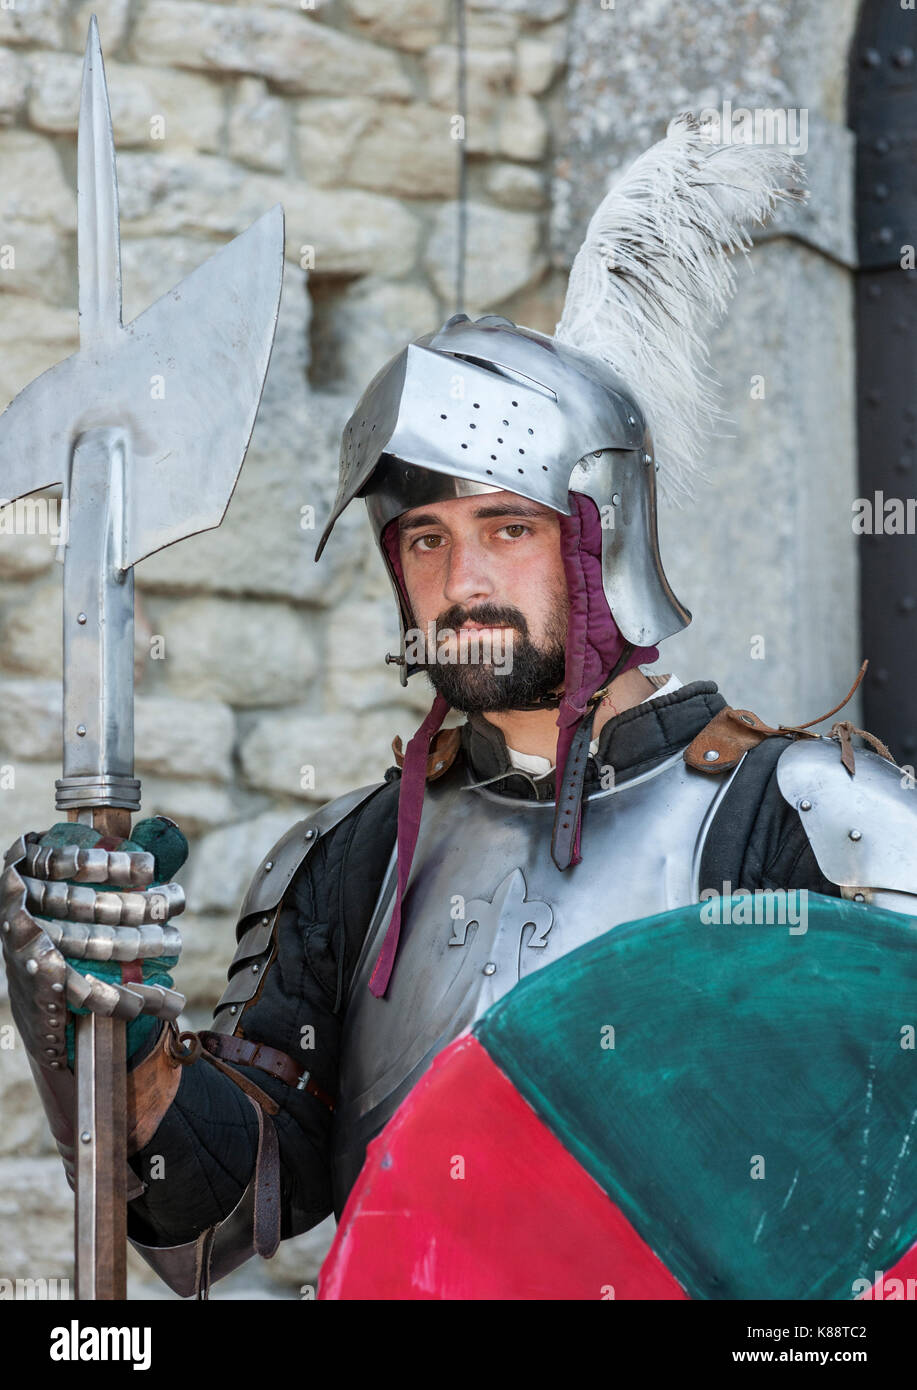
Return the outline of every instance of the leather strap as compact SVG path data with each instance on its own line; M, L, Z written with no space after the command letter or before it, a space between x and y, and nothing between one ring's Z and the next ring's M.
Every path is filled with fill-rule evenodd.
M570 745L561 785L558 789L551 850L552 859L559 869L564 870L570 866L573 858L573 849L578 825L593 725L598 704L592 704L582 719Z
M281 1231L280 1170L279 1147L277 1134L273 1124L264 1114L260 1107L256 1107L259 1121L259 1144L254 1179L255 1184L253 1237L254 1250L264 1258L271 1258L279 1247Z
M293 1087L303 1090L317 1099L330 1110L334 1110L334 1099L312 1080L310 1074L297 1064L289 1055L260 1043L256 1043L236 1036L202 1030L198 1036L205 1052L210 1060L221 1059L225 1062L257 1068ZM268 1113L276 1113L276 1106Z
M127 1072L127 1153L132 1156L150 1142L166 1112L172 1104L181 1080L181 1064L172 1055L170 1050L171 1032L167 1024L161 1030L153 1050L132 1070Z

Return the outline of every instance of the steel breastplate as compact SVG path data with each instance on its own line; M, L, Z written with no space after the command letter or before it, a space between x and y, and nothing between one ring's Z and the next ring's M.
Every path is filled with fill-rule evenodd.
M394 862L390 865L355 969L344 1025L333 1143L336 1211L340 1210L363 1162L366 1145L381 1129L439 1051L528 974L622 923L698 901L700 856L712 816L733 775L710 777L687 767L680 752L652 770L608 790L594 792L584 801L581 864L561 873L550 856L554 802L522 801L464 785L459 775L427 786L417 846L404 902L397 958L386 998L377 1000L367 988L391 915L394 897Z

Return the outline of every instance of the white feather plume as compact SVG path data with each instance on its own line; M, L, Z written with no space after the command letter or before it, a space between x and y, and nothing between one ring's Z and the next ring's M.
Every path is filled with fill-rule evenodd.
M695 479L707 477L700 466L705 444L723 417L703 335L724 314L735 287L733 252L750 250L749 224L763 224L779 202L806 196L798 187L783 188L783 181L804 182L804 172L791 155L775 147L742 142L722 144L689 113L672 120L666 137L637 159L614 184L591 219L585 239L572 265L563 312L555 333L557 340L596 356L614 368L642 408L653 436L660 496L669 502L692 496Z

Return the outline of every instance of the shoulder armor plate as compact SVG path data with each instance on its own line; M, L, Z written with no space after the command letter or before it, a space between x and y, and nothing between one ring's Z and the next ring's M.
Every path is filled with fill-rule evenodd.
M384 783L378 782L352 791L328 803L311 815L296 823L268 852L254 875L239 914L240 920L251 914L270 911L278 905L301 864L321 837L333 829Z
M917 788L905 788L903 769L871 750L856 749L854 775L850 775L842 763L837 741L822 737L795 741L781 755L777 763L777 781L784 799L797 810L821 872L829 881L842 888L873 888L917 894Z
M274 950L273 936L278 906L299 868L322 837L334 828L384 784L380 782L357 789L327 804L311 815L296 823L269 851L256 872L240 910L237 929L238 944L229 968L227 985L214 1011L214 1030L231 1032L238 1023L240 1012L257 994Z

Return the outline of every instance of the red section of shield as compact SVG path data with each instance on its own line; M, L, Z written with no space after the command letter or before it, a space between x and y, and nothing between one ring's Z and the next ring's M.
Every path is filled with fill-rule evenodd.
M605 1193L539 1119L474 1038L464 1034L442 1052L374 1142L346 1205L333 1245L320 1273L320 1299L424 1300L518 1300L687 1299L687 1294Z
M917 1286L917 1243L911 1247L890 1270L882 1272L882 1277L876 1280L868 1291L857 1295L857 1299L884 1301L904 1299L913 1300Z

